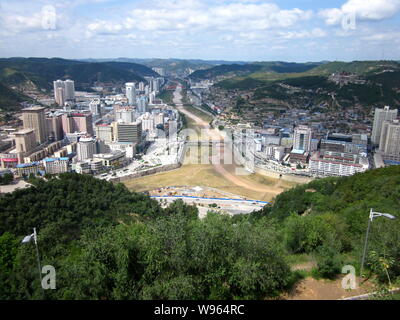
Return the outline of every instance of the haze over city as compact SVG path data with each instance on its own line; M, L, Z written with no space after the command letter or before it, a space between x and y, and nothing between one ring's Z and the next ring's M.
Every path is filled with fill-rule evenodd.
M178 58L215 59L249 61L293 61L298 62L332 60L400 60L400 0L378 0L374 1L356 0L311 1L307 0L291 1L265 1L261 0L227 1L179 0L149 1L93 0L53 1L1 0L0 5L0 56L83 58L114 58L118 57L141 58Z

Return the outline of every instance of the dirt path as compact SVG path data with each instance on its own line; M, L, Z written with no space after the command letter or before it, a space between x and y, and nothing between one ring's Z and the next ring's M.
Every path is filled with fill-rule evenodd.
M342 285L342 281L343 277L339 277L335 280L317 280L311 277L308 277L296 284L294 288L287 294L280 298L287 300L336 300L360 295L372 292L376 289L372 282L367 282L353 290L347 290L343 289Z

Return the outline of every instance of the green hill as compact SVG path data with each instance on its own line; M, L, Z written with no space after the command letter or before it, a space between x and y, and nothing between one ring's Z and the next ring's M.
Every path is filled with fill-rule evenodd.
M287 105L302 108L313 107L321 105L329 106L334 105L340 108L346 108L358 104L366 108L383 105L400 106L400 100L398 94L400 87L400 64L393 61L357 61L348 63L340 62L325 63L301 73L280 73L269 71L260 71L241 77L235 77L216 83L216 87L227 90L237 90L250 91L254 92L252 104L258 104L261 108L266 99L274 99L276 105ZM328 80L329 74L342 72L357 74L364 83L349 83L345 85L336 84ZM335 102L331 97L335 96Z
M213 79L213 78L221 76L236 76L242 74L247 74L255 72L262 69L262 66L250 64L248 65L230 64L232 65L221 65L217 66L207 69L202 70L198 70L192 73L189 77L190 79L195 80Z
M280 65L275 66L270 63L264 63L262 70L243 76L235 77L217 83L216 86L227 89L233 89L243 87L242 84L244 80L251 79L256 80L256 82L250 83L246 89L253 89L262 85L262 83L267 84L278 81L282 81L295 78L302 78L312 76L321 76L326 77L334 73L346 72L355 74L369 78L386 70L392 70L396 72L400 71L400 63L393 61L356 61L352 62L339 62L319 63L298 64L282 63L281 67ZM393 78L396 77L394 73Z
M323 62L316 63L312 62L306 63L300 63L286 62L277 61L273 62L256 62L254 63L263 67L263 71L267 72L284 73L300 73L305 72L324 64Z
M358 103L367 107L381 105L390 105L395 106L400 105L396 87L397 78L388 79L384 82L380 82L380 78L373 76L369 77L370 82L363 84L349 84L342 86L337 85L326 78L322 76L309 76L303 77L293 78L275 82L267 85L260 86L255 90L254 99L263 99L267 97L288 102L293 105L317 105L331 101L331 93L335 94L335 98L341 107L350 107ZM291 88L287 88L282 85L287 85L293 87L295 91Z
M96 82L109 83L115 83L131 81L144 81L143 76L158 76L155 72L149 68L140 64L111 62L95 63L85 62L55 58L50 59L42 58L10 58L8 59L0 59L0 81L8 85L12 85L22 87L32 84L40 89L52 90L52 81L59 79L73 79L76 83L76 88L92 85Z
M31 178L32 187L9 194L0 196L0 299L90 299L103 300L158 299L191 300L204 299L219 300L276 298L304 276L304 272L291 271L289 264L305 254L315 257L318 266L310 273L317 277L334 278L348 263L359 269L359 265L370 208L398 216L397 220L378 218L372 222L366 268L384 284L388 282L387 275L395 285L400 276L400 166L393 167L369 171L352 177L320 179L280 194L271 205L256 213L231 217L210 212L204 219L199 219L197 209L178 200L165 209L146 195L129 192L121 183L117 185L88 176L69 173L44 180ZM34 243L21 245L21 239L32 232L33 227L38 228L38 244L42 264L55 266L57 274L57 290L46 290L43 297L37 278L36 255Z
M379 265L379 259L391 261L388 271L393 280L400 275L400 166L393 166L369 171L349 177L319 179L308 184L296 187L277 196L273 203L254 215L256 217L265 216L278 221L284 231L287 246L290 251L296 253L305 253L316 252L327 243L331 246L337 246L337 256L355 266L359 268L369 214L371 208L378 212L389 213L396 216L397 220L391 220L381 217L373 221L371 229L369 245L369 255L367 260L370 270L376 273L381 280L387 281L386 271ZM371 252L375 252L376 256Z
M257 62L245 64L225 64L202 70L196 71L189 76L190 79L196 80L213 79L220 76L231 77L237 79L246 76L252 77L252 75L263 73L286 74L306 72L322 64L320 63L299 63L281 62ZM239 87L243 84L239 83ZM229 78L226 82L229 83Z
M275 232L271 227L260 223L250 225L244 222L234 223L230 217L216 214L211 214L203 220L198 219L198 209L178 201L164 209L154 200L142 194L131 193L121 184L116 185L87 176L75 174L63 174L46 182L39 179L30 179L35 186L0 197L0 300L31 299L91 299L102 300L121 299L125 300L140 299L259 299L276 296L290 285L292 278L291 271L285 260ZM35 247L33 243L22 245L21 239L32 232L34 226L38 231L38 243L42 264L55 266L57 274L57 290L46 290L43 296L38 282Z
M361 75L365 75L373 73L382 71L388 69L400 69L400 63L393 61L354 61L352 62L332 62L321 65L314 68L309 71L310 74L327 75L334 73L341 72L347 72L356 74Z

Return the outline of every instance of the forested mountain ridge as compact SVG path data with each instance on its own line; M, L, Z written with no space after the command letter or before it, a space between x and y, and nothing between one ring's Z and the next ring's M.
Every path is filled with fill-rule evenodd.
M262 69L262 66L258 65L248 64L243 65L235 64L229 65L221 65L213 67L208 69L198 70L189 75L190 80L196 80L213 79L220 76L224 76L226 77L233 76L237 76L243 74L248 74Z
M189 79L197 81L206 79L215 80L219 77L230 78L249 76L250 78L252 74L265 73L296 73L305 72L314 68L322 64L323 63L298 63L282 62L276 61L278 62L257 62L242 64L227 64L215 66L210 68L196 71L189 76Z
M155 72L149 68L140 64L116 62L102 62L94 63L71 60L56 58L49 59L45 58L4 58L0 60L0 82L11 85L23 88L27 82L31 82L39 89L51 90L53 81L59 79L63 80L70 79L75 81L77 87L92 85L97 82L108 83L112 83L134 81L144 81L143 76L158 76Z
M400 63L393 61L358 61L349 63L339 62L326 63L304 72L296 73L258 72L241 77L234 77L218 82L214 85L217 90L241 92L249 97L247 102L241 106L241 113L252 112L253 108L260 109L279 108L283 110L290 108L308 109L322 112L326 110L345 110L349 108L364 108L367 114L374 107L385 105L396 107L400 106L399 94L400 90Z
M263 68L255 72L242 76L232 77L217 84L222 88L235 89L237 84L239 85L244 80L248 79L258 80L260 87L264 82L264 85L277 81L283 81L295 78L302 78L312 76L318 76L327 77L333 73L340 73L344 72L353 74L364 77L367 77L387 72L388 71L400 71L400 63L395 61L355 61L351 62L337 62L315 63L297 63L299 64L282 62L278 63L271 63L265 62L256 64ZM248 89L253 89L256 87L248 87Z

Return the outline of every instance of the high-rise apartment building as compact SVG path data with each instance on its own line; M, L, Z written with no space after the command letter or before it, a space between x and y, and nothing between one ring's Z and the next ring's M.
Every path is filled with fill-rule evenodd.
M164 125L164 114L162 113L158 113L160 114L155 115L154 120L154 124L155 126L160 125Z
M94 154L96 154L96 143L95 139L91 138L81 138L78 143L77 146L77 155L78 161L83 161L88 159L92 159Z
M397 109L390 110L390 106L386 106L382 109L376 108L374 117L373 128L372 132L371 139L372 144L377 145L379 145L380 142L383 123L385 121L389 121L397 119L398 111Z
M142 138L142 125L141 121L136 121L138 122L130 123L115 122L113 123L114 131L114 137L116 142L124 142L135 143L137 144L141 142Z
M99 124L97 125L96 126L96 138L97 138L103 141L108 144L112 143L114 139L113 134L113 126L105 124Z
M45 107L35 106L28 108L22 110L23 116L23 125L25 129L34 129L36 137L36 141L41 144L47 141L47 134L45 114Z
M305 151L310 151L311 149L312 131L310 127L302 125L301 125L294 129L294 135L293 148L294 150Z
M115 115L115 120L117 121L121 121L127 123L131 123L135 121L135 113L133 108L129 107L119 107L119 106L114 109Z
M145 131L150 131L154 130L154 117L148 113L146 113L142 118L142 130Z
M101 103L100 99L96 98L98 99L93 99L89 104L89 109L93 115L97 116L101 116Z
M70 100L74 100L75 98L75 90L74 81L68 79L64 82L65 94L65 98L67 101Z
M157 79L153 79L152 82L152 88L154 92L159 93L160 88L160 84L158 78Z
M71 113L63 114L62 119L62 124L64 136L68 133L82 132L86 132L88 134L92 135L94 134L92 121L92 114L89 112L85 112L81 113Z
M54 88L54 95L56 103L60 106L64 106L65 102L64 83L62 80L58 80L53 82Z
M137 105L139 114L143 114L146 113L147 109L148 102L147 97L147 96L141 96L137 98Z
M399 120L394 120L390 121L384 121L382 125L382 129L380 143L380 151L384 160L387 160L399 162L400 160L400 124Z
M140 92L144 92L145 90L145 86L144 82L140 82L139 85L139 90Z
M155 92L151 92L149 95L149 104L153 104L155 100L156 97Z
M62 124L62 114L56 113L51 113L47 114L46 119L47 134L49 138L50 139L56 141L62 140L64 137L63 129Z
M128 100L128 104L130 105L134 105L136 102L136 90L135 83L126 83L126 96Z
M58 80L53 82L54 88L54 94L56 103L60 106L64 106L67 101L71 101L75 99L75 90L74 81L70 80L62 81L63 80Z

